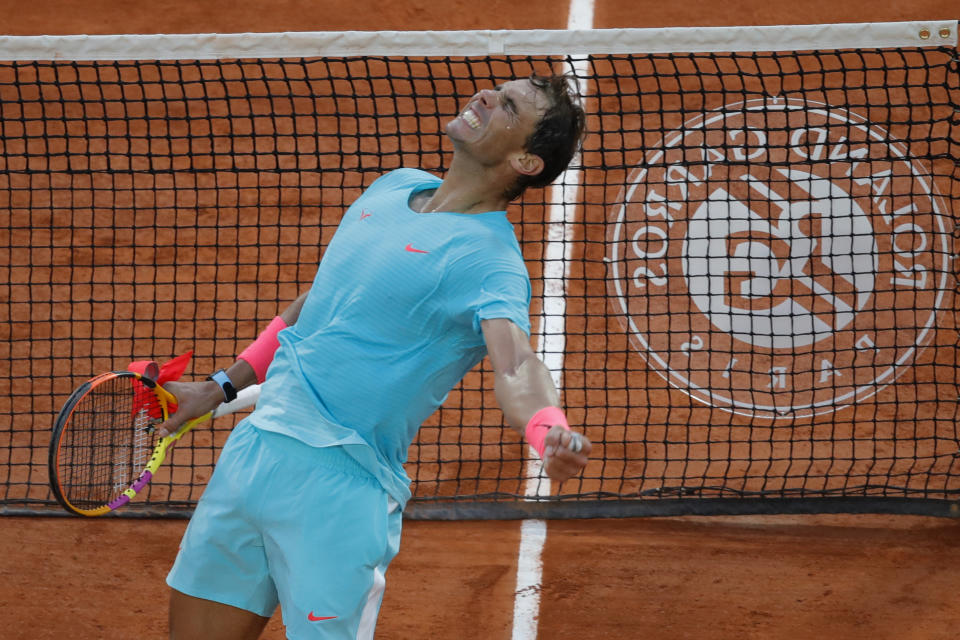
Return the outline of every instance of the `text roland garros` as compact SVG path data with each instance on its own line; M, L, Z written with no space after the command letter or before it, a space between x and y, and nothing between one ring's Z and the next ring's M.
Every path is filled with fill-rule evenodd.
M948 293L951 249L943 217L944 206L926 167L886 130L850 111L807 100L766 98L730 104L687 121L679 130L668 132L642 165L632 170L610 213L608 240L608 292L635 348L664 379L703 403L753 417L797 419L833 411L877 393L909 368L929 341Z

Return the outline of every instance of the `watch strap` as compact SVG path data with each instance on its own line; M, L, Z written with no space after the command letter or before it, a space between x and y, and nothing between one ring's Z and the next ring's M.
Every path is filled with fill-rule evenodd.
M208 376L208 380L211 380L215 382L220 386L225 398L225 402L231 402L237 398L237 390L229 376L223 368Z

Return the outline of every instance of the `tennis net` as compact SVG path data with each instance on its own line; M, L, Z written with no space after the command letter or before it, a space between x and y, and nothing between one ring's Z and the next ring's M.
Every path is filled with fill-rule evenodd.
M561 385L568 417L595 442L595 458L582 476L543 492L531 452L501 420L486 362L471 373L424 426L410 450L411 518L576 517L692 513L883 511L959 515L960 494L955 256L960 205L960 73L956 21L913 23L640 30L332 33L0 38L0 378L0 513L50 513L57 509L47 486L46 450L53 417L72 389L89 376L145 358L163 360L192 349L197 376L226 365L287 303L306 290L344 209L382 172L407 165L441 174L452 157L442 126L476 90L533 73L572 72L581 86L590 132L581 154L556 187L530 194L510 210L533 280L532 320L537 348ZM128 515L186 515L197 501L233 419L189 435Z

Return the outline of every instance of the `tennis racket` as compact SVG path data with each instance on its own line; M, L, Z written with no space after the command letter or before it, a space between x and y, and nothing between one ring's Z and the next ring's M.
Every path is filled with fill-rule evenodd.
M160 439L154 429L176 409L176 398L152 379L130 371L116 371L99 375L80 385L70 396L56 418L49 447L48 467L51 488L58 502L69 512L85 516L100 516L124 506L149 483L164 460L170 446L199 423L255 405L260 387L256 385L241 390L236 399L184 424L176 433Z

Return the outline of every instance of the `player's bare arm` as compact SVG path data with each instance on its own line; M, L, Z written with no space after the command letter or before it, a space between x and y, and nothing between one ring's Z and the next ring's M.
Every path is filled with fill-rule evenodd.
M158 432L162 437L175 432L187 421L210 411L224 400L223 393L218 383L208 380L193 382L169 382L163 387L177 398L178 405L177 410L165 422L158 426ZM257 374L249 362L243 359L237 359L226 371L234 386L238 390L257 383ZM298 318L307 295L305 292L284 309L280 316L286 326L294 324Z
M525 438L531 420L544 408L559 407L559 396L548 369L532 351L526 334L514 323L507 319L491 319L482 322L481 327L495 376L495 394L507 423ZM564 424L554 424L549 426L544 443L543 468L551 479L561 482L577 474L586 466L592 445L586 437L568 430Z

